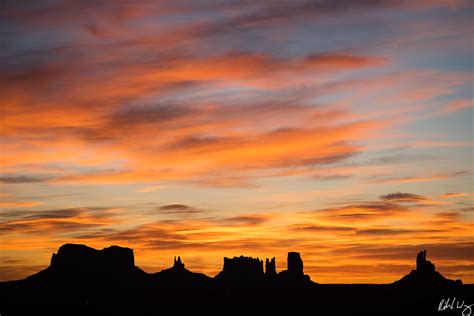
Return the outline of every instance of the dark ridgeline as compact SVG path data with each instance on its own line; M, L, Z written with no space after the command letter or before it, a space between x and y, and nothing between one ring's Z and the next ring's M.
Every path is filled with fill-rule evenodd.
M114 246L98 250L83 245L65 244L52 256L50 266L43 270L22 280L5 282L0 283L0 308L13 310L33 304L68 304L69 308L106 310L115 309L119 310L131 306L136 309L167 303L263 303L267 304L300 303L317 305L319 311L324 310L336 314L343 314L348 311L370 312L382 311L386 314L389 310L394 313L419 311L423 315L437 310L441 298L456 297L472 301L473 289L472 285L462 285L461 281L448 280L435 270L435 265L426 259L426 251L420 252L417 257L415 270L392 284L318 284L311 281L309 276L304 274L302 257L296 252L288 252L287 269L278 273L276 269L275 258L265 260L265 271L263 261L258 258L244 257L224 258L223 269L213 279L201 273L193 273L186 268L180 257L175 257L172 267L153 274L146 273L135 265L133 249Z

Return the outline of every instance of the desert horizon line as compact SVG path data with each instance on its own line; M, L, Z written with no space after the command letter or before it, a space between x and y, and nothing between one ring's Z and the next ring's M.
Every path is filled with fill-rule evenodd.
M139 266L135 264L135 254L133 248L116 245L111 245L98 250L85 244L73 243L64 243L58 248L57 252L53 252L51 256L50 265L46 268L37 272L33 272L25 278L0 281L0 283L12 282L25 280L57 264L60 252L66 248L70 249L75 248L76 252L80 248L87 249L95 252L99 255L102 253L120 250L122 254L118 256L115 253L115 259L123 259L124 250L127 257L129 256L128 260L132 265L148 275L152 275L163 272L175 269L182 270L191 271L185 268L185 264L180 255L174 255L173 267L163 269L155 272L147 272L143 270ZM193 272L209 278L216 279L226 270L226 264L233 262L234 266L237 261L241 261L251 262L255 267L255 264L260 265L262 274L266 277L270 276L274 276L288 270L281 270L277 273L276 266L276 257L262 259L258 256L254 257L241 254L241 255L231 257L223 256L223 265L221 271L214 275L209 275L202 272ZM303 273L304 266L302 258L300 256L300 252L294 251L288 251L287 260L287 267L290 271L290 261L297 260L298 269ZM428 264L429 268L435 273L435 266L430 261L426 260L426 250L419 250L416 260L416 270L411 270L412 273L420 268L420 260ZM357 283L353 282L345 283L322 283L317 281L311 280L311 276L306 274L302 274L307 280L316 284L368 284L391 285L401 281L398 279L392 282L366 283ZM463 283L461 279L454 281L459 284L471 284L469 283ZM265 270L263 267L265 261Z

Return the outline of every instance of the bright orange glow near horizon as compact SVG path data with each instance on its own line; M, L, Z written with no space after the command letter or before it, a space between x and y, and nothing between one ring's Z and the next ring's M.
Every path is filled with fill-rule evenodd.
M0 65L0 281L23 278L49 265L50 256L64 243L79 243L98 248L116 245L134 248L136 265L151 273L170 266L174 256L181 256L188 269L213 276L221 270L224 256L276 257L277 270L284 270L288 251L300 251L307 274L318 283L390 283L414 269L416 253L426 248L429 258L444 276L474 284L474 186L472 2L466 1L278 1L93 1L28 1L9 1L0 11L0 27L6 38Z

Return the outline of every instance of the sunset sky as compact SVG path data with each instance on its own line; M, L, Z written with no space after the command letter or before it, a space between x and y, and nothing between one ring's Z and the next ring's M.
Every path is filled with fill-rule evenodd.
M134 248L136 265L151 273L171 266L175 255L180 255L189 270L214 275L221 270L224 256L276 257L277 271L285 269L287 251L299 251L311 280L322 283L368 283L393 282L414 268L416 253L424 248L443 276L474 283L474 212L473 59L474 9L472 1L451 0L399 0L165 1L69 1L3 0L0 10L0 111L0 280L23 278L49 265L50 256L64 243L82 243L96 248L117 245Z

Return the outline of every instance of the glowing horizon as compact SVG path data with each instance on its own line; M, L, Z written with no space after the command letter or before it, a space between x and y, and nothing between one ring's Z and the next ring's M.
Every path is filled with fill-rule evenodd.
M287 251L299 251L311 280L321 283L391 283L414 268L416 252L425 248L438 271L447 277L474 284L473 202L474 198L472 62L473 6L469 1L282 1L278 2L206 1L50 1L9 1L0 11L0 25L6 44L1 56L0 188L0 281L22 278L48 265L51 254L65 243L80 243L96 248L118 245L134 249L136 265L151 273L170 266L174 256L180 256L188 269L214 276L222 267L222 258L243 255L264 258L276 257L277 271L285 268Z

